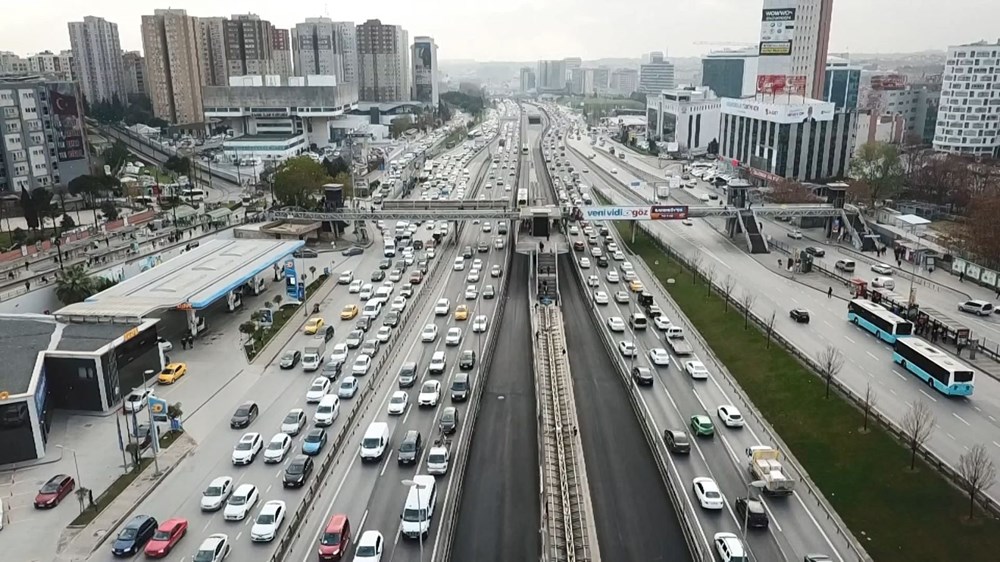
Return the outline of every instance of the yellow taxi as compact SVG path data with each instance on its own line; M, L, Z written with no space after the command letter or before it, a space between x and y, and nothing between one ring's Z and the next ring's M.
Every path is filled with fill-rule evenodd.
M457 306L456 311L455 309L454 317L456 321L463 321L468 319L469 310L467 305L462 304L462 305Z
M347 304L343 309L340 315L342 320L350 320L354 318L359 314L360 310L357 304Z
M158 382L161 384L172 384L185 375L187 371L186 363L170 363L163 368L158 376Z
M324 319L319 317L314 317L309 320L305 325L304 330L305 335L314 335L318 333L321 328L325 325Z
M635 293L641 292L644 288L643 284L637 279L630 281L629 286L630 290Z

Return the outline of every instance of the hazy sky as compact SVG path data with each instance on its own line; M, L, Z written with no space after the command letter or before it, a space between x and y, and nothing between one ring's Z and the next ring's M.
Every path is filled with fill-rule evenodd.
M756 42L762 0L627 0L619 2L604 0L382 0L357 2L306 0L126 0L43 0L11 2L0 19L0 48L24 55L47 49L55 51L70 47L66 23L92 14L118 24L123 49L141 50L140 17L156 8L184 8L194 16L226 16L236 13L255 13L279 27L290 27L307 17L322 16L359 23L370 18L404 26L411 36L430 35L438 42L440 59L531 60L577 56L587 59L606 57L637 57L644 52L667 49L669 56L696 56L716 47L694 44L699 41ZM831 39L831 52L900 52L933 49L985 39L995 42L1000 34L1000 0L835 0Z

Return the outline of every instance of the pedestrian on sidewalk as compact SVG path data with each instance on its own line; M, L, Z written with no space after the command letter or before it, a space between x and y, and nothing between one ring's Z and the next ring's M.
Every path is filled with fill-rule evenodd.
M964 272L960 272L960 277L959 275L960 282L964 283L965 272L963 271Z
M833 297L832 296L833 290L832 286L830 286L827 293L828 299Z
M186 336L182 336L180 342L182 346L182 349L185 350L187 349L187 341Z

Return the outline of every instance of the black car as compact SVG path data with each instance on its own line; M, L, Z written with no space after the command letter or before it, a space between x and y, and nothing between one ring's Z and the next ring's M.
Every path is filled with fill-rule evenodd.
M335 333L335 328L329 325L324 328L323 333L324 341L328 342L334 337Z
M362 316L357 322L355 327L360 330L366 333L371 328L372 322L372 317L366 316Z
M386 277L385 271L378 269L373 272L371 276L371 282L379 282L383 281Z
M313 258L318 258L318 253L314 250L306 248L300 248L292 253L292 257L300 259Z
M417 462L420 457L422 449L422 440L420 432L416 430L408 430L404 436L398 450L397 458L398 464L413 464Z
M383 325L393 327L397 327L400 319L400 314L398 311L394 311L390 310L386 315L383 320Z
M299 362L301 358L301 352L297 350L289 350L284 353L280 359L279 366L282 369L293 369Z
M464 246L462 254L464 259L471 259L472 255L473 255L472 248L471 246Z
M232 429L240 429L248 427L257 417L259 414L259 407L254 401L248 401L239 406L233 415L230 424Z
M483 298L489 300L495 298L495 290L493 285L486 285L483 290L481 294Z
M687 434L684 431L675 429L674 430L668 429L664 431L664 441L669 451L676 454L690 454L690 441Z
M133 556L143 549L145 545L154 535L158 526L156 519L147 515L137 515L130 519L121 530L112 545L112 555L120 557Z
M424 245L423 241L418 239L413 241L412 244L413 249L418 251L423 249Z
M638 366L639 367L633 367L632 372L632 376L638 385L646 386L653 385L654 380L650 368Z
M806 252L811 255L817 257L825 257L825 249L809 246L805 248Z
M414 362L406 362L401 367L398 373L398 384L399 388L408 388L414 386L417 376L416 372L417 368L417 364Z
M332 382L336 381L339 377L343 368L343 362L341 361L328 360L323 366L320 374Z
M795 321L799 323L809 323L810 319L810 314L808 310L801 308L797 308L791 310L789 314L791 318Z
M314 463L312 458L304 454L294 456L285 469L283 479L283 487L301 487L305 482L310 473L312 472Z
M448 435L455 433L458 423L458 409L455 407L446 407L443 412L439 422L439 429L443 434Z
M342 252L342 255L348 257L363 254L364 250L362 247L352 246Z
M379 261L379 269L384 270L390 269L392 265L392 260L389 258L385 258Z
M476 361L476 354L475 350L462 350L459 361L459 366L461 370L469 370L473 369Z
M609 262L606 256L602 255L597 258L596 257L596 262L597 266L601 268L605 268L609 267Z
M749 527L765 529L769 526L769 518L763 503L759 500L751 498L739 497L735 503L736 512L738 520L745 520Z

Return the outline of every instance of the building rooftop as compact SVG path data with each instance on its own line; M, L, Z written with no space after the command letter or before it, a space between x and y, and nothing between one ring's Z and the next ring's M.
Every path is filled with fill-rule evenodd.
M244 135L234 138L225 140L224 144L228 144L242 142L280 141L285 141L302 137L302 134L259 134L257 135Z
M120 324L103 324L91 323L83 324L73 323L63 325L62 330L55 349L62 351L85 352L96 351L113 342L122 335L127 329Z
M4 365L0 372L0 392L6 392L12 396L28 392L38 353L50 348L57 325L51 318L38 315L6 315L0 315L0 357L3 357Z

